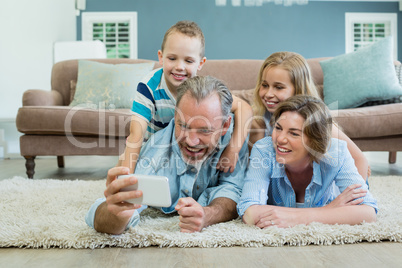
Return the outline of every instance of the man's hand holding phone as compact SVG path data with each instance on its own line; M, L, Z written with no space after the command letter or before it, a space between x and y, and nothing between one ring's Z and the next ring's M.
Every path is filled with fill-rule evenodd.
M137 184L137 179L133 176L127 176L121 179L117 179L118 176L125 175L129 175L129 169L125 167L116 167L108 170L107 181L107 187L104 193L106 200L107 207L108 211L118 217L127 218L129 219L133 214L135 210L142 206L139 204L134 204L125 201L134 198L140 198L143 194L141 190L137 190L122 192L121 189L133 185Z
M134 174L129 174L129 169L125 167L114 167L108 171L105 194L106 200L97 209L95 214L94 227L97 231L112 234L121 234L125 229L136 209L139 209L143 204L147 205L165 207L169 207L171 203L169 184L168 178L161 176L151 176Z

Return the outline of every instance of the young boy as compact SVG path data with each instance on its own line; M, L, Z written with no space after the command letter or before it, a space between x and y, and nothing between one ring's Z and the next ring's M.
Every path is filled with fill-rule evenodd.
M139 84L137 88L137 93L132 108L133 114L130 127L130 134L127 139L126 148L121 160L118 165L129 167L131 173L133 173L143 142L148 140L152 134L166 127L174 116L175 110L177 89L179 85L187 79L197 75L197 71L201 70L207 58L204 56L205 48L205 40L202 31L195 22L187 21L180 21L169 28L164 37L161 48L158 52L159 63L163 67L154 70L143 79ZM235 115L235 126L234 133L231 140L231 146L228 146L222 155L217 166L218 170L232 172L236 165L237 157L242 145L247 137L250 119L252 115L251 107L245 102L234 96L232 110Z

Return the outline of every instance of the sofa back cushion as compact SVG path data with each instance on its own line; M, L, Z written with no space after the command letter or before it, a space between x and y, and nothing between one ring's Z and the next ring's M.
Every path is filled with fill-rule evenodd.
M53 65L51 79L51 86L52 90L56 90L62 95L63 99L63 105L69 105L71 98L71 92L70 92L72 81L77 81L78 71L78 60L68 60L59 62ZM152 62L156 63L156 61L139 59L97 59L92 61L104 63L117 64L134 64L141 63Z
M250 89L255 87L259 70L263 62L262 60L207 60L201 71L200 70L199 75L210 75L222 80L226 83L230 90ZM71 100L71 94L70 92L72 81L77 81L78 67L78 60L69 60L56 63L53 67L52 72L51 84L52 90L58 91L63 97L63 104L68 105ZM97 59L92 61L113 64L132 64L148 62L155 62L154 68L160 68L160 64L156 61L140 59Z

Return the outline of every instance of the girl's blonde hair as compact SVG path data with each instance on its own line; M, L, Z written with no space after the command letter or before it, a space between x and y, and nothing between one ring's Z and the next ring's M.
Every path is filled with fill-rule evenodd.
M307 95L315 97L320 99L320 97L312 78L310 69L304 57L299 54L292 52L277 52L270 55L264 62L260 69L257 81L257 84L254 91L254 99L253 106L254 114L257 120L262 118L266 110L266 109L259 95L259 91L262 84L264 71L269 68L274 67L279 67L287 71L288 71L291 81L295 89L295 95Z

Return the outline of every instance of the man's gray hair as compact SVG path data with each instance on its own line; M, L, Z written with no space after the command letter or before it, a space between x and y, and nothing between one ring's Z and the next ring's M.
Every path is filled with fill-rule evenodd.
M233 98L231 93L225 84L221 81L211 76L197 76L188 79L180 85L177 89L177 97L176 108L180 102L182 97L188 92L190 92L191 96L195 98L199 102L200 102L208 97L212 94L217 93L220 99L221 105L222 114L224 121L228 118L233 102Z

